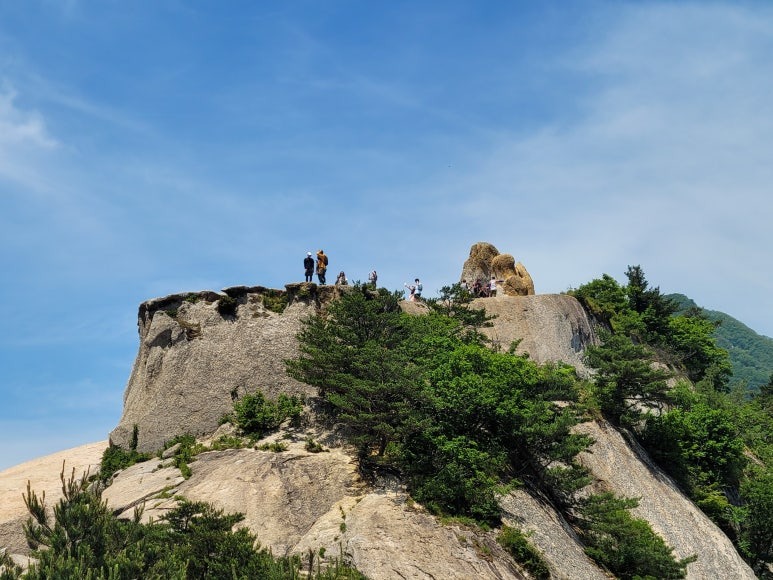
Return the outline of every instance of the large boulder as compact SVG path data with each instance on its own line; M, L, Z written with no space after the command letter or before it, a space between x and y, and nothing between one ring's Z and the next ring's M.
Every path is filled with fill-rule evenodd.
M535 294L534 283L528 272L522 263L517 263L511 254L500 254L496 247L486 242L478 242L471 247L469 258L464 263L460 280L466 280L470 286L478 279L485 285L492 276L499 280L500 294L512 296L526 296Z
M502 291L505 295L512 296L527 296L535 294L534 285L532 278L522 263L519 262L515 265L513 274L505 278L501 285Z
M509 254L498 254L491 261L491 265L492 275L499 279L504 280L516 274L514 257Z
M472 245L469 255L463 266L460 280L466 280L471 285L477 278L484 282L490 279L492 271L491 263L495 257L499 255L497 248L491 244L486 242L479 242Z

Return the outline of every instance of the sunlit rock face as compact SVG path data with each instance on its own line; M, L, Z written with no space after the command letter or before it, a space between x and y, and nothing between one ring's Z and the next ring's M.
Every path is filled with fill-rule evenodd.
M492 276L497 280L500 295L519 296L535 295L534 282L523 264L515 261L514 257L509 254L500 254L496 247L486 242L478 242L471 247L469 256L463 266L460 281L464 280L471 286L477 279L485 286Z
M138 429L138 450L155 451L176 435L187 433L198 435L214 432L224 414L232 410L234 400L248 392L261 391L271 398L280 394L313 395L314 389L287 376L283 361L297 355L297 335L303 318L317 311L338 292L331 286L309 284L289 284L284 291L259 287L239 287L226 289L223 294L212 292L178 294L148 301L140 305L138 321L140 343L138 353L125 391L123 413L118 425L110 434L110 442L125 448L129 446L135 424ZM233 301L228 309L218 307L224 296Z

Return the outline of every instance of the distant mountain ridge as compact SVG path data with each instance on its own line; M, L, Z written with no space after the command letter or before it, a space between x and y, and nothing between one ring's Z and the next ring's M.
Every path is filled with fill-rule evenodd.
M722 312L703 308L703 312L709 320L720 322L714 333L718 345L728 351L733 368L732 382L745 381L749 390L756 391L763 385L767 384L773 371L773 338L761 335L731 316ZM678 304L678 313L682 313L692 308L701 308L692 299L682 294L676 293L665 296Z

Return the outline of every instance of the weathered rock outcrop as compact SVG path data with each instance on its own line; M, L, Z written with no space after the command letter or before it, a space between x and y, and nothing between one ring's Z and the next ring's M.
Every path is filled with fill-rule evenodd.
M464 264L460 280L466 280L471 286L475 280L479 280L485 285L493 275L500 283L500 295L517 296L535 295L534 282L526 269L521 262L516 263L512 255L508 254L501 254L492 244L485 242L478 242L471 247L469 257Z
M45 493L46 504L51 510L62 496L60 475L63 469L66 476L70 476L73 469L78 477L84 472L95 473L99 470L99 465L103 451L107 446L107 440L70 449L29 461L0 472L0 548L5 547L10 553L27 554L29 550L23 532L22 526L29 516L23 498L29 481L32 490L40 496Z
M285 291L256 287L238 287L225 289L223 294L212 292L178 294L148 301L140 305L138 321L140 346L124 396L123 414L118 425L110 434L111 443L128 448L134 425L139 427L139 451L155 451L175 435L188 432L197 435L213 432L223 415L232 410L233 400L247 392L261 391L271 398L281 393L312 395L310 387L294 380L285 373L284 361L297 353L296 336L303 318L321 308L340 290L331 286L309 284L288 284ZM217 306L224 295L235 301L233 312L220 313Z
M491 244L486 242L479 242L472 245L469 255L463 266L460 280L467 280L471 285L477 278L484 282L489 280L492 274L492 260L500 254L497 248Z
M110 434L110 442L128 448L134 424L138 427L140 451L155 451L174 436L187 432L199 436L214 431L223 415L231 411L235 397L259 390L272 398L281 393L315 395L314 390L285 374L284 361L298 354L296 336L303 318L318 311L345 288L307 284L292 284L284 291L255 287L228 288L224 292L236 301L234 314L220 314L217 303L224 295L213 292L178 294L148 301L139 306L140 346L125 393L123 414L118 425ZM492 327L485 330L495 343L507 349L514 340L522 340L517 352L527 352L536 362L562 361L575 366L582 375L587 373L582 358L584 348L596 340L585 311L573 297L562 295L488 297L472 303L496 316ZM426 304L403 302L403 309L416 314L426 312Z
M531 359L539 363L561 361L574 366L581 376L587 376L589 372L583 359L585 349L590 345L596 344L598 340L586 312L573 296L548 294L529 296L504 296L475 299L471 306L485 309L488 314L495 316L490 327L482 329L484 333L498 346L506 351L514 341L520 341L516 350L519 354L527 353Z
M340 552L370 578L521 578L521 570L495 542L495 534L453 526L444 526L410 501L398 485L377 486L366 484L359 478L353 456L341 448L315 454L304 450L301 436L285 452L277 453L242 449L202 454L192 465L193 476L184 481L175 467L159 469L156 461L136 465L119 474L104 494L111 506L128 514L140 499L147 500L144 517L159 517L175 503L167 497L179 494L193 500L211 502L224 510L245 512L245 524L275 553L305 553L323 548L328 555L337 556ZM603 421L584 423L576 428L596 440L589 452L581 454L581 461L593 472L598 490L611 491L623 497L641 498L634 514L647 520L681 559L696 553L699 559L688 566L688 578L755 578L725 535L679 491L673 482L648 459L646 452L626 441L618 431ZM531 534L530 541L540 550L554 577L568 580L609 578L585 554L572 528L551 506L521 490L515 490L500 499L504 522Z

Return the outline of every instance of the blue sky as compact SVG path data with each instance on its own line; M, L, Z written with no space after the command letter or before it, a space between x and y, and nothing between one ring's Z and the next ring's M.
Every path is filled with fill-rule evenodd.
M177 292L256 284L278 287L301 279L304 252L325 248L332 273L344 269L351 279L364 279L373 267L390 289L421 275L427 295L457 279L472 242L489 241L525 264L539 293L561 292L608 272L622 281L628 264L641 264L650 282L665 292L683 292L707 308L725 311L764 335L773 336L773 275L771 269L773 198L773 6L764 2L382 2L219 2L159 0L0 0L0 254L3 331L0 341L0 469L43 454L104 438L120 417L123 391L138 347L136 312L142 300Z

